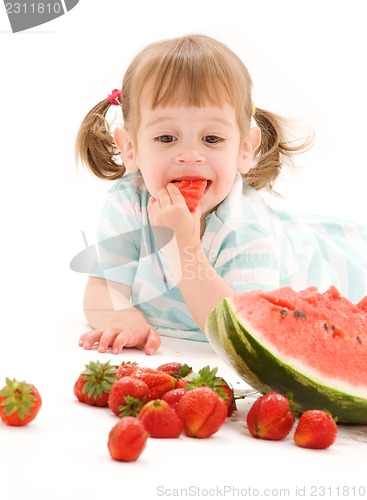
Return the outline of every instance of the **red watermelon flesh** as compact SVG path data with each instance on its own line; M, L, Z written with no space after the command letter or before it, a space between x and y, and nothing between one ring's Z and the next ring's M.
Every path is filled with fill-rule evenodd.
M367 390L367 310L350 302L347 298L343 297L335 287L330 287L325 293L318 293L317 289L312 287L298 293L286 287L270 292L251 292L235 295L232 299L239 316L244 315L261 335L263 341L277 351L283 360L288 358L292 362L307 367L306 371L313 370L322 377L338 380ZM366 304L361 300L361 307Z
M188 180L174 181L175 186L178 188L185 199L187 205L190 211L193 212L199 204L207 186L207 179L195 179L193 180Z

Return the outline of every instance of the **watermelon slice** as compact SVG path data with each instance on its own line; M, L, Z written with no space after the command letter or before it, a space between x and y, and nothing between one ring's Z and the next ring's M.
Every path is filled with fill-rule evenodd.
M193 212L199 204L207 185L207 180L203 179L197 179L193 180L174 181L175 186L179 189L181 193L184 197L187 205L190 211Z
M314 286L298 293L287 286L271 292L253 291L242 293L222 300L210 313L206 322L205 333L219 355L238 372L244 380L264 394L272 390L285 394L292 392L296 409L300 413L309 409L328 410L340 422L360 424L367 424L367 316L366 299L355 305L341 295L335 287L330 287L325 293L319 293Z

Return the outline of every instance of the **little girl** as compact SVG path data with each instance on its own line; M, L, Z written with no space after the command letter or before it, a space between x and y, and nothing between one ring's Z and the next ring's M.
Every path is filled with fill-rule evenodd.
M252 82L246 67L228 47L208 36L192 35L148 45L134 60L126 72L121 90L115 90L88 113L80 128L77 140L77 151L82 161L100 178L116 181L108 193L99 226L98 245L99 258L93 265L85 292L84 308L91 330L81 336L79 344L89 350L97 343L99 353L111 347L113 353L120 353L123 347L139 347L152 355L160 345L160 334L196 340L205 340L204 329L208 313L224 297L251 289L268 290L288 285L297 290L316 285L322 292L332 284L352 300L357 301L367 294L367 231L356 224L315 218L296 220L289 214L274 210L264 200L260 190L271 190L283 164L290 160L294 152L305 149L310 141L291 147L285 136L283 119L254 105L251 97ZM198 207L191 213L175 182L196 179L206 180L206 189ZM111 105L121 106L124 126L117 126L112 137L106 115ZM252 118L257 126L251 127Z

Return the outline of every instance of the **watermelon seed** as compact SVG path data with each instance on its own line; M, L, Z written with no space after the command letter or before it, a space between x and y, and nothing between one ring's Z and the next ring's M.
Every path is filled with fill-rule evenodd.
M356 339L358 343L362 344L362 341L360 337L358 336L357 335Z
M297 309L293 311L295 312L293 313L296 318L300 318L299 317L303 319L306 319L306 313L298 310Z
M324 323L323 326L325 330L329 330L330 327L330 329L334 334L335 328L335 326L333 325L328 326L328 324L326 323Z
M287 314L287 310L282 308L281 310L280 308L280 313L282 317L285 317Z

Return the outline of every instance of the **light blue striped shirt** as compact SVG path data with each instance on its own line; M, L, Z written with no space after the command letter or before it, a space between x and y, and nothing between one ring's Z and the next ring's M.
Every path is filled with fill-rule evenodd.
M259 191L246 187L243 192L242 177L238 174L231 192L215 211L208 216L206 230L200 242L214 270L238 292L256 289L269 290L288 285L297 291L314 285L322 292L332 285L355 303L367 294L367 229L353 222L313 216L300 218L270 206ZM205 335L201 333L187 308L166 261L161 251L162 241L158 246L156 236L150 224L147 207L150 196L139 173L127 174L116 182L108 193L100 220L97 239L99 256L91 275L130 285L132 289L131 303L141 311L147 321L163 335L206 341Z

